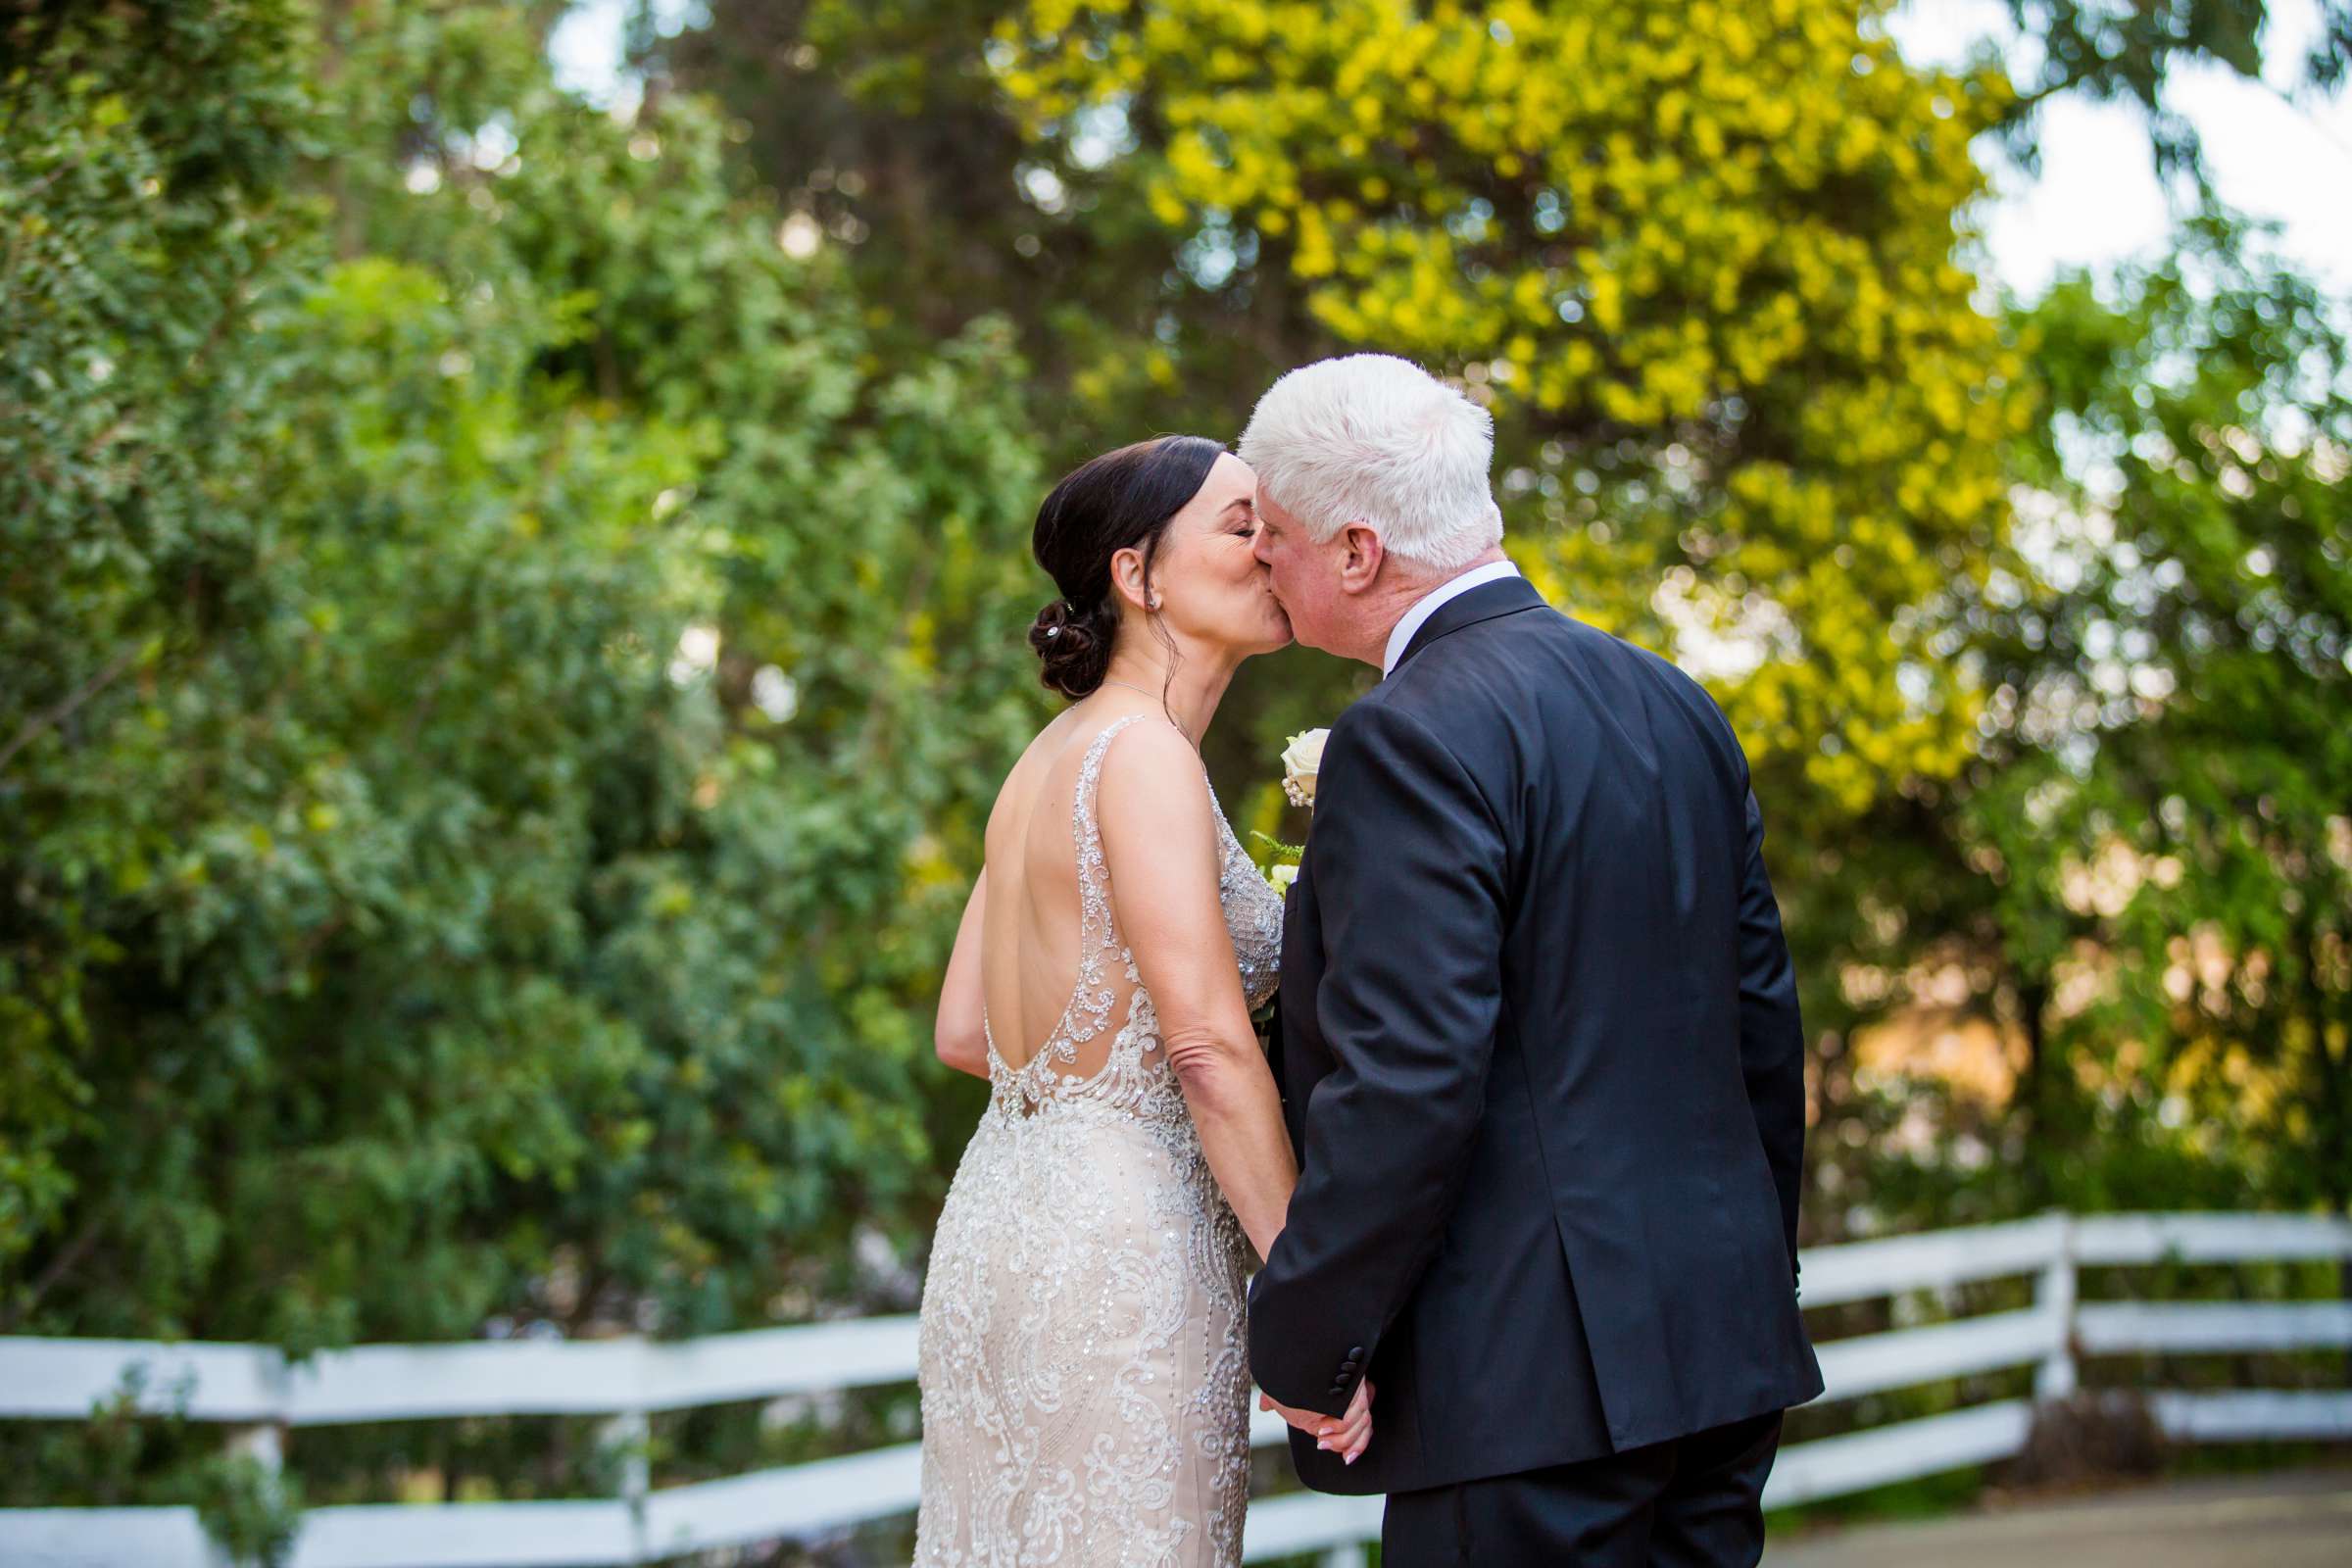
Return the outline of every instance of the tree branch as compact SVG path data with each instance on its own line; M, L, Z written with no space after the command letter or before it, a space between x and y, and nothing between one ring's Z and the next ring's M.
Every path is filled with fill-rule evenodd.
M14 757L42 733L62 721L123 674L136 661L136 650L120 654L79 689L29 718L5 748L0 748L0 771L4 771Z

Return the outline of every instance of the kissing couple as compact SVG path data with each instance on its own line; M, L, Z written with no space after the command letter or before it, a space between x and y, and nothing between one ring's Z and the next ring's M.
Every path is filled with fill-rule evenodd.
M1057 589L1028 633L1047 685L1068 699L1004 779L942 988L938 1053L992 1090L946 1199L919 1318L922 1463L916 1568L1227 1568L1240 1562L1250 1482L1249 1384L1288 1422L1298 1475L1318 1492L1386 1494L1383 1565L1752 1565L1762 1553L1761 1494L1786 1410L1824 1387L1797 1306L1797 1204L1805 1117L1801 1021L1744 754L1716 704L1673 664L1551 609L1503 555L1487 412L1406 361L1359 354L1295 369L1263 395L1236 450L1173 435L1104 453L1062 479L1038 512L1033 553ZM1383 679L1334 719L1311 773L1312 825L1287 897L1259 873L1219 808L1198 749L1240 663L1296 642L1379 668ZM1279 991L1272 1048L1261 1048L1250 1014Z

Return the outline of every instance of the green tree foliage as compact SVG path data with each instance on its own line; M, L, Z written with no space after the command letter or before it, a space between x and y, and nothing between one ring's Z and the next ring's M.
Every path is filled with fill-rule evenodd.
M2043 418L2008 455L2023 496L2017 569L1997 573L1964 614L1987 692L1976 760L1953 781L1910 784L1800 880L1788 912L1794 939L1830 978L1807 1013L1820 1042L1814 1216L1834 1227L1918 1214L1994 1217L2060 1201L2080 1208L2345 1204L2352 1098L2352 532L2342 482L2352 464L2352 381L2343 307L2283 267L2259 231L2206 218L2163 264L2066 279L2017 319L2045 394ZM1920 1017L1989 1042L2017 1078L2011 1097L1938 1096L1925 1076L1863 1069L1855 1044L1864 1031Z
M11 23L18 99L5 138L7 408L0 480L8 589L0 654L0 810L6 811L0 1310L16 1330L330 1343L471 1335L489 1317L691 1332L805 1310L844 1280L852 1227L914 1225L940 1178L925 1125L929 1007L986 792L1038 712L1019 634L1032 603L1020 546L1039 482L1004 335L982 322L902 369L875 360L858 300L831 266L781 251L776 211L736 188L722 124L680 97L624 126L553 91L527 20L504 6L329 9L259 4L88 8Z
M1466 380L1497 409L1509 514L1558 600L1657 646L1726 637L1766 650L1724 693L1776 778L1783 818L1849 815L1909 771L1947 775L1964 758L1973 699L1934 648L1949 583L1981 575L1999 551L2004 515L1994 450L2018 419L2012 364L1955 261L1954 216L1982 186L1967 142L2007 101L1997 73L1952 77L1914 71L1869 30L1877 6L1681 7L1556 5L1300 8L1245 0L1175 4L716 8L710 28L648 57L688 81L713 83L749 123L854 123L855 136L753 135L762 170L790 199L827 216L862 269L979 310L1005 287L1084 448L1181 420L1229 433L1271 377L1308 355L1361 346L1406 353ZM947 207L885 154L944 95L964 115L996 115L934 178L995 198L970 265L943 269L893 219ZM1348 680L1298 658L1244 679L1225 773L1346 699ZM963 28L963 55L942 54L940 27ZM1010 109L1026 140L1008 145L998 125Z
M1219 228L1192 236L1172 232L1152 212L1133 155L1152 127L1148 104L1086 117L1065 136L1040 141L999 79L1006 46L991 39L1023 9L1011 0L712 0L701 24L665 38L643 4L634 7L633 56L653 97L681 87L712 93L737 121L745 159L784 205L810 220L809 236L842 256L870 303L876 338L909 354L981 315L1005 316L1036 374L1031 393L1051 464L1058 470L1140 433L1188 429L1230 440L1248 407L1276 370L1327 351L1333 340L1301 311L1282 272L1248 269L1252 240Z
M215 506L208 480L244 465L251 425L225 411L262 403L268 392L241 347L258 299L284 285L289 175L309 107L293 81L267 58L288 24L282 8L245 7L203 21L162 9L75 19L61 7L14 11L7 24L9 109L0 148L0 207L7 233L0 291L0 810L6 810L11 876L0 973L0 1266L18 1265L77 1192L60 1151L104 1134L99 1098L79 1062L91 1047L89 966L123 956L117 939L67 885L152 881L151 858L69 816L77 778L53 759L156 680L169 652L163 606L192 622L218 615L218 565L238 556L241 530ZM66 835L35 867L28 855L39 821ZM108 838L104 849L70 841L91 833Z
M2290 1205L2352 1200L2352 369L2342 307L2279 265L2260 233L2203 219L2161 266L2127 270L2103 288L2081 276L2062 283L2027 318L2053 405L2035 465L2050 504L2034 551L2050 593L2003 619L1997 743L2014 763L1989 772L1963 810L2020 966L2054 977L2033 1027L2064 1068L2039 1093L2079 1101L2082 1138L2058 1143L2054 1196L2094 1204L2129 1200L2130 1158L2102 1172L2082 1152L2154 1145L2178 1166L2230 1171L2237 1193Z
M1855 811L1908 774L1948 774L1964 756L1972 700L1952 662L1930 657L1949 583L1982 574L2005 520L1997 446L2018 416L2004 390L2017 374L1955 258L1954 217L1982 187L1967 142L2006 102L2000 75L1918 72L1865 28L1875 5L1438 5L1423 13L1378 3L1305 9L1237 0L1084 5L1039 0L1015 28L1004 78L1049 137L1088 111L1148 99L1163 128L1134 161L1157 214L1179 231L1226 224L1256 236L1257 269L1300 280L1311 315L1345 343L1407 353L1474 382L1505 417L1506 500L1562 600L1662 644L1683 630L1761 641L1769 655L1724 690L1737 723L1768 768L1826 809ZM1684 625L1661 622L1661 587Z
M2159 173L2205 180L2201 142L2194 125L2167 103L2164 90L2174 72L2184 67L2218 66L2254 80L2264 77L2264 47L2277 8L2270 0L2163 0L2121 6L2094 0L2006 0L2011 21L2033 47L2035 61L2002 127L2010 149L2031 166L2036 161L2035 117L2045 102L2071 95L2132 103L2145 118ZM2321 89L2332 87L2352 65L2352 5L2342 0L2319 0L2319 30L2301 67L2304 78Z
M2169 112L2170 73L2192 63L2278 80L2283 68L2265 2L2151 6L2017 5L2019 93L1996 129L2008 151L2033 165L2041 106L2072 93L2138 107L2182 217L2171 262L2105 280L2082 276L2012 314L2044 419L2007 454L2008 470L2033 491L2028 559L2007 562L1957 615L1953 656L1984 662L1981 760L1957 781L1913 780L1805 864L1791 889L1819 1051L1816 1216L1886 1225L1904 1215L2005 1214L2062 1200L2086 1206L2343 1201L2342 1062L2326 1023L2337 978L2326 920L2255 937L2225 912L2249 889L2270 909L2329 898L2326 887L2279 890L2281 875L2329 875L2334 817L2308 813L2282 834L2278 803L2248 782L2239 799L2274 863L2262 872L2234 859L2228 880L2183 874L2198 858L2144 849L2193 830L2212 848L2232 838L2182 815L2199 798L2177 781L2218 769L2249 781L2261 772L2214 717L2233 712L2252 737L2287 710L2342 702L2334 671L2268 631L2219 639L2178 609L2185 554L2234 537L2199 519L2218 508L2243 515L2238 478L2200 464L2111 458L2117 440L2143 454L2201 419L2234 444L2286 442L2285 466L2322 476L2340 471L2343 302L2321 293L2216 202L2192 126ZM1856 1033L1908 1014L2002 1041L2018 1078L2007 1102L1950 1093L1932 1079L1860 1070ZM2269 515L2290 538L2262 546L2321 564L2271 600L2294 602L2307 637L2329 620L2332 590L2312 588L2342 562L2341 524L2326 507L2293 498ZM2348 19L2328 4L2292 97L2342 80ZM2187 975L2225 975L2241 962L2253 969L2252 997L2217 1013L2218 991L2183 1005ZM2254 684L2234 704L2208 704L2183 664L2205 671L2210 657ZM2321 798L2352 796L2343 757L2325 745L2303 755ZM2281 963L2320 988L2290 1004L2276 974ZM2117 543L2127 516L2155 531ZM2221 418L2234 395L2243 423Z

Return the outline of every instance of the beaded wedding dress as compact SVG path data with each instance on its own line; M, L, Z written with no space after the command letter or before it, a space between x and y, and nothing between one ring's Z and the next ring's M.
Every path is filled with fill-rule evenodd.
M991 1102L961 1159L943 1211L923 1294L918 1359L924 1440L915 1568L1226 1568L1239 1563L1249 1479L1243 1233L1209 1173L1177 1078L1161 1050L1155 1013L1116 923L1095 805L1104 754L1134 715L1110 723L1086 751L1071 804L1082 909L1078 984L1058 1026L1031 1060L1011 1069L988 1038ZM1246 994L1253 1007L1275 989L1283 902L1258 874L1218 808L1222 904Z

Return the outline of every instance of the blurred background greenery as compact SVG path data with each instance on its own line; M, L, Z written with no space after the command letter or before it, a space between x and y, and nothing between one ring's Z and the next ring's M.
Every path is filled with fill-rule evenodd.
M2352 415L2347 298L2224 203L2165 87L2184 68L2261 76L2266 0L2014 0L2032 66L1907 60L1876 0L1389 4L1387 0L727 0L625 12L629 102L613 110L558 87L547 55L558 0L117 0L7 7L0 40L0 1332L337 1344L531 1334L689 1333L912 1306L928 1229L980 1094L929 1058L930 1005L997 779L1050 707L1020 635L1050 587L1026 558L1029 518L1050 478L1096 450L1165 429L1229 438L1284 368L1360 346L1414 355L1492 406L1513 553L1558 605L1701 672L1750 748L1815 1051L1807 1243L2073 1207L2346 1209L2352 1191ZM2033 162L2051 106L2084 97L2140 110L2177 218L2164 253L2014 295L1991 278L1981 235L1991 158ZM300 1435L310 1498L575 1494L604 1485L585 1436L539 1421ZM128 1418L71 1431L0 1423L1 1501L235 1500L208 1437ZM1207 750L1236 820L1298 836L1272 783L1281 735L1329 718L1367 677L1298 650L1246 670ZM906 1391L795 1418L723 1410L660 1424L665 1480L909 1434ZM2352 8L2329 0L2295 90L2330 94L2352 60Z

